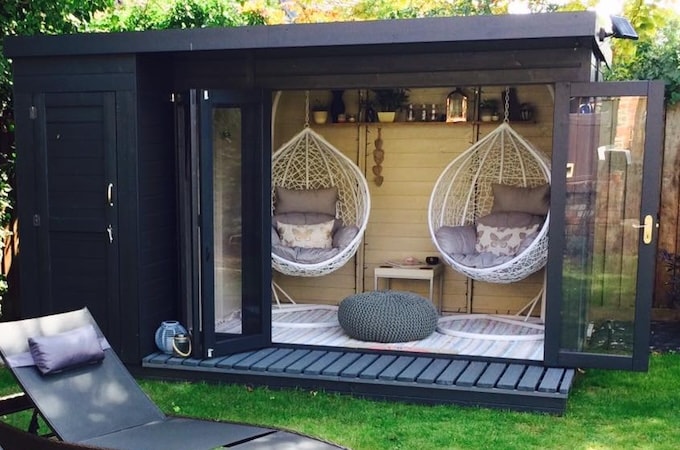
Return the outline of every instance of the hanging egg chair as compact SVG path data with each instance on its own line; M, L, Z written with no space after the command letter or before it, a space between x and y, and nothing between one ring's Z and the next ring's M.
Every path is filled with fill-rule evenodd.
M370 199L367 181L358 166L308 125L308 96L307 99L307 120L302 130L272 155L272 265L275 270L285 275L305 277L314 277L329 274L346 264L357 251L368 223L370 208Z
M444 170L435 184L428 207L428 222L431 238L445 262L455 270L475 280L496 283L511 283L523 279L546 265L548 248L550 167L548 158L512 128L506 118L499 126L452 161Z

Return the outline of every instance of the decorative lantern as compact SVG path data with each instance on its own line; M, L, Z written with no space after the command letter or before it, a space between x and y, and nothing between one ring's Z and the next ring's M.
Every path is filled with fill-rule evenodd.
M173 337L180 334L187 335L187 330L177 321L169 320L171 321L163 321L155 334L155 342L159 350L167 354L173 354Z
M446 103L446 122L463 122L467 121L467 111L468 97L458 88L457 88L447 96Z

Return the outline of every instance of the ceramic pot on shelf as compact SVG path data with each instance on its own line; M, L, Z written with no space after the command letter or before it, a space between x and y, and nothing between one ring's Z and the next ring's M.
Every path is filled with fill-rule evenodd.
M377 113L379 122L384 123L394 122L395 121L396 113L395 111L382 111Z
M312 114L313 119L315 124L324 124L327 122L328 118L328 111L313 111Z

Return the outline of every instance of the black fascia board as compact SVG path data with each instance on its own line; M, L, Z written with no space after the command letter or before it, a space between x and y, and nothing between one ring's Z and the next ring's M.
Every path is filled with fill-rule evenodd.
M111 33L89 33L49 36L44 35L11 37L5 38L5 55L10 58L21 57L182 52L226 50L240 50L310 48L320 47L335 48L372 45L385 46L419 44L439 44L490 43L543 39L559 41L565 38L581 39L585 37L592 39L593 50L597 51L597 17L595 12L562 12L534 14L456 17L325 23L321 24L303 24L190 29Z

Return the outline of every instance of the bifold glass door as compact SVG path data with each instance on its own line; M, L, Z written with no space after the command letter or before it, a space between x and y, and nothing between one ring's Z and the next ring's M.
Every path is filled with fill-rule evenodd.
M553 163L551 243L548 270L548 313L546 325L546 362L559 365L643 370L647 368L649 323L654 274L660 178L663 84L642 82L638 83L595 83L559 85L556 91L556 124Z
M270 233L263 233L269 228L270 178L270 103L260 91L201 91L190 92L194 102L190 151L178 164L186 182L180 182L180 201L183 205L181 234L192 242L183 246L190 255L183 258L183 272L190 281L184 290L190 299L189 306L194 332L194 344L200 349L195 355L211 357L268 346L271 342ZM191 193L181 192L183 187Z

